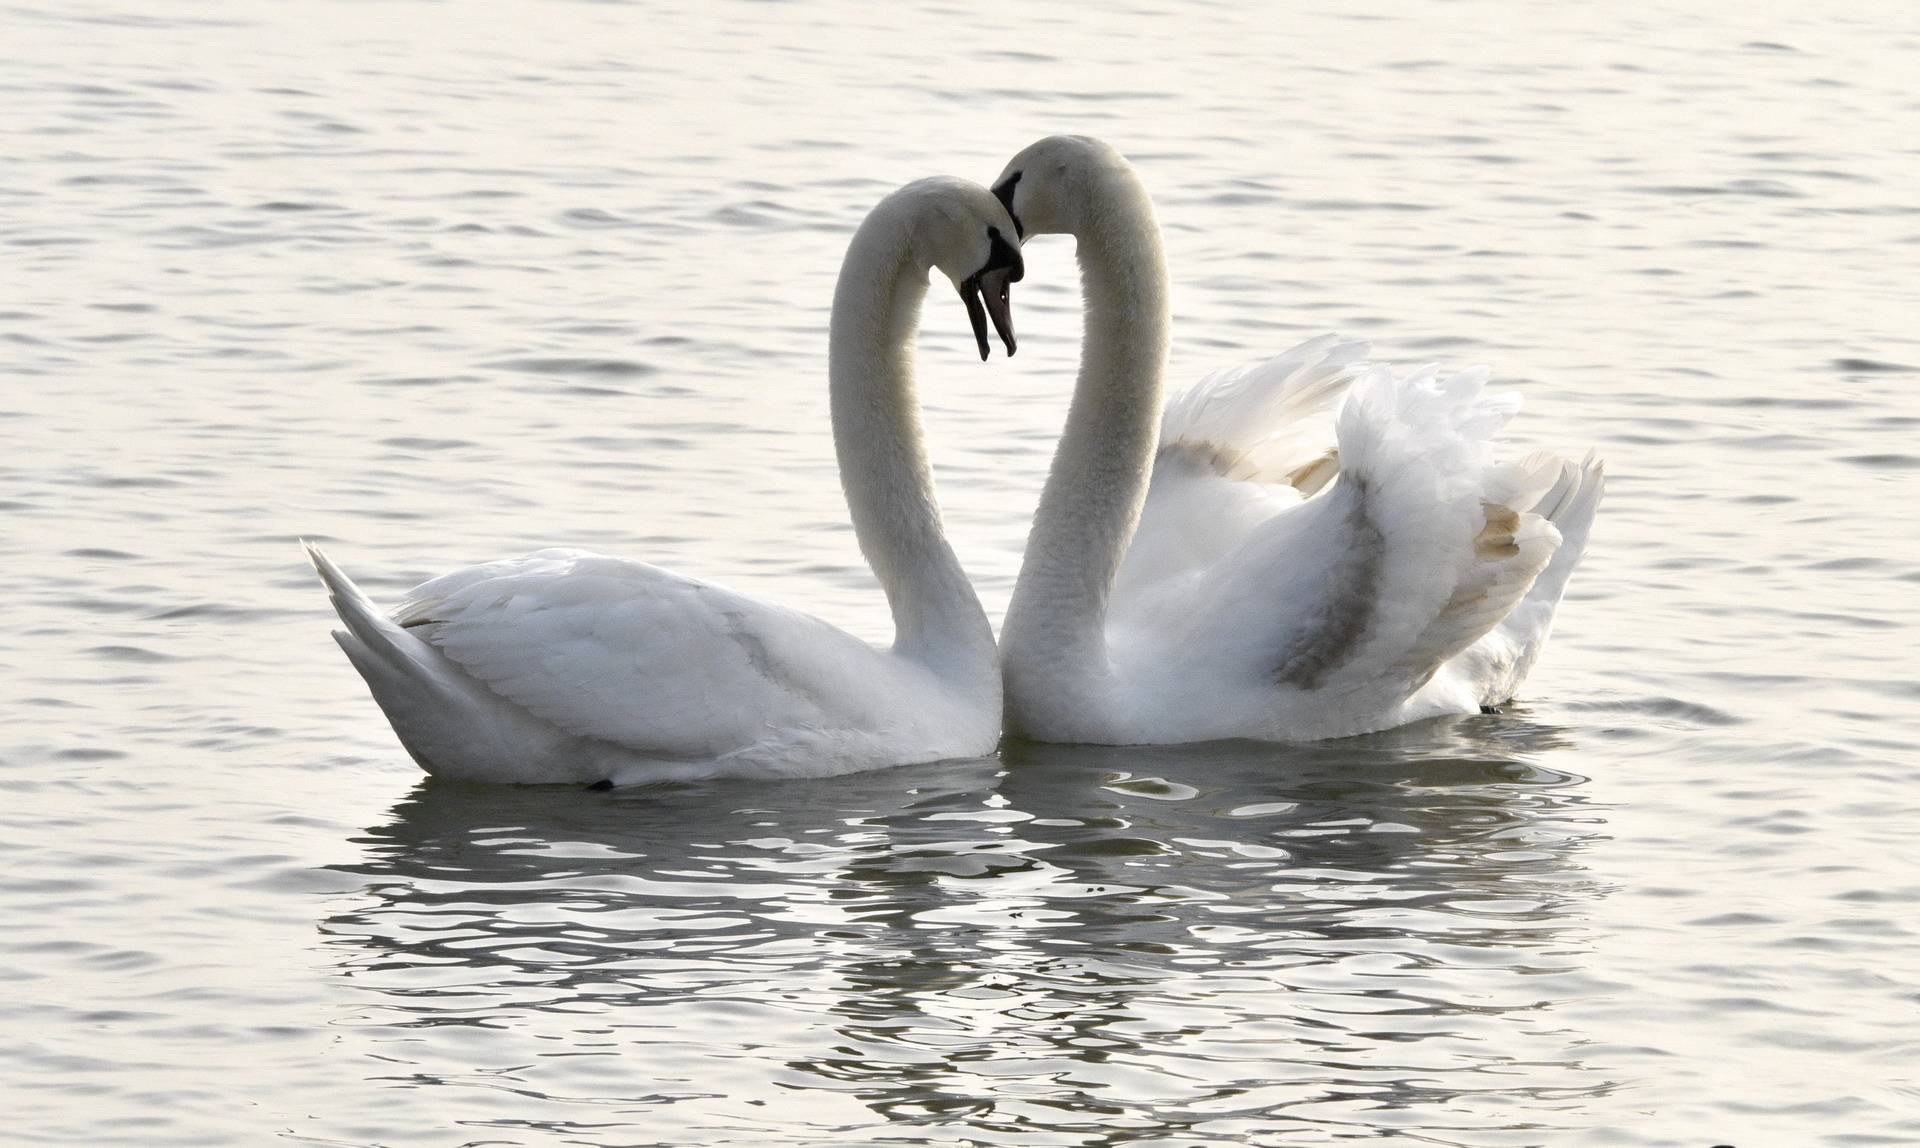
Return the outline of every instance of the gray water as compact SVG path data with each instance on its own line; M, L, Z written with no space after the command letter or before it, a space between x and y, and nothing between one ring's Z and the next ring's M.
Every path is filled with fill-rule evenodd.
M0 8L0 713L0 1143L26 1145L1267 1145L1391 1136L1426 1145L1874 1145L1920 1143L1919 551L1913 523L1920 356L1920 22L1907 4L1749 12L1513 3L1303 8L782 5L47 2ZM886 189L937 170L985 180L1031 138L1063 129L1105 135L1133 157L1158 198L1175 278L1176 382L1328 330L1372 338L1386 360L1486 363L1527 401L1512 447L1603 451L1610 496L1550 649L1513 710L1325 745L1090 750L1008 745L998 757L812 782L595 794L426 784L326 635L331 615L294 539L316 537L378 596L465 563L561 543L635 556L772 597L884 640L887 616L845 524L824 416L825 313L843 242ZM1070 245L1031 243L1017 359L977 363L957 300L930 299L921 380L950 533L998 617L1078 358Z

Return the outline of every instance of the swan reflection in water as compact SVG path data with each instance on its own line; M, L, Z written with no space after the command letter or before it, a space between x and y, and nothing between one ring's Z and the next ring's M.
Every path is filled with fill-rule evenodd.
M1606 1090L1553 1006L1605 987L1584 969L1583 904L1605 892L1577 860L1602 821L1574 778L1530 763L1561 744L1554 730L1510 717L1456 719L1338 743L1298 746L1237 743L1139 749L1006 744L999 756L790 785L723 783L602 794L424 783L363 838L365 894L323 924L346 982L372 994L340 1022L374 1039L375 1075L411 1084L512 1090L518 1108L482 1126L627 1125L658 1135L722 1126L785 1143L831 1143L858 1133L963 1124L972 1136L1071 1134L1077 1143L1124 1143L1151 1129L1201 1140L1309 1130L1419 1129L1435 1143L1481 1143L1467 1130L1534 1127Z

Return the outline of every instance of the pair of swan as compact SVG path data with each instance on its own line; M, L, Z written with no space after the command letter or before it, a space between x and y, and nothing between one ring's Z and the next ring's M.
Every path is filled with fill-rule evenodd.
M989 192L962 180L928 179L889 195L864 220L848 249L834 298L828 357L833 433L855 534L890 603L897 641L881 651L816 619L641 563L560 549L461 570L419 586L386 615L316 548L308 550L347 629L334 634L415 759L431 773L493 782L635 782L721 776L800 777L991 753L1004 731L1038 740L1137 745L1237 738L1300 740L1360 733L1507 700L1537 657L1602 495L1602 467L1538 454L1505 466L1491 460L1492 437L1518 409L1515 396L1483 393L1484 372L1394 374L1361 361L1364 346L1319 338L1266 362L1211 376L1162 410L1162 378L1168 342L1167 275L1151 202L1130 165L1103 142L1052 136L1018 154ZM1019 242L1049 232L1076 237L1086 307L1082 368L999 644L943 532L920 431L910 356L921 304L936 267L960 290L984 359L989 319L1013 353L1008 284L1022 278Z

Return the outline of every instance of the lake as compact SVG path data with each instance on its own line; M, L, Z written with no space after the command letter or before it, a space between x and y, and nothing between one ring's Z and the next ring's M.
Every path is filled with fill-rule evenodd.
M73 3L0 8L0 245L0 1114L0 1140L19 1145L1273 1145L1393 1137L1428 1145L1863 1146L1920 1143L1920 543L1915 533L1920 316L1920 21L1901 3L1753 9L1643 5L1053 6L346 2ZM1318 745L1103 749L1007 744L997 757L804 782L584 792L427 784L327 635L334 617L295 540L313 537L382 601L451 567L560 543L640 558L803 608L880 641L889 618L847 526L826 423L826 314L842 249L864 212L894 185L940 171L987 181L1028 141L1061 130L1103 135L1132 157L1158 201L1174 283L1174 383L1335 330L1400 363L1486 364L1526 401L1508 449L1601 450L1610 493L1545 655L1509 711ZM978 363L958 301L932 293L920 347L921 385L949 534L998 621L1079 358L1071 241L1029 243L1017 358Z

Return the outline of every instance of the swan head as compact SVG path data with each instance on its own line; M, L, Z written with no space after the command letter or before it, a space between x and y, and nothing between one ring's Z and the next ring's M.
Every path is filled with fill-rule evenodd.
M1101 199L1092 193L1103 183L1117 177L1130 183L1136 180L1126 160L1110 144L1088 136L1057 135L1044 138L1023 149L1007 164L993 184L993 195L1006 207L1021 241L1035 234L1080 234L1087 221L1081 218L1088 205Z
M1017 349L1010 308L1010 285L1023 279L1024 267L1016 231L1002 204L983 187L966 180L939 176L908 185L894 196L904 213L911 251L924 268L940 270L952 283L963 299L982 360L990 357L989 320L1011 357Z

